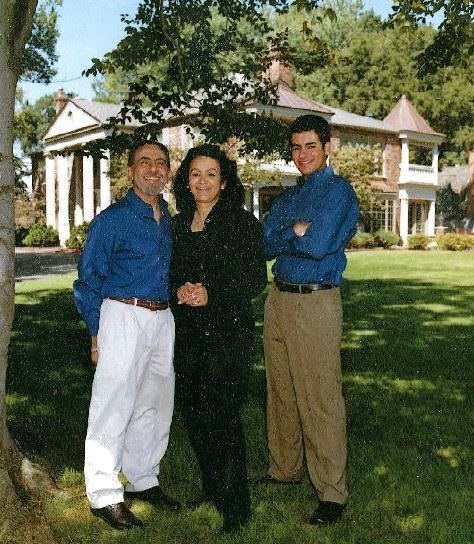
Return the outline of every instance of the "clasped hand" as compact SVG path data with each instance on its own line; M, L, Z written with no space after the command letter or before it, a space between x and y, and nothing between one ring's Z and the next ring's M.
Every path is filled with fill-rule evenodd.
M208 296L206 288L200 283L194 283L186 282L185 284L178 288L177 293L178 300L178 304L187 304L196 307L203 306L207 305L208 301Z
M298 237L301 237L305 235L308 228L311 224L311 221L301 221L299 222L298 222L293 225L293 229L295 233Z

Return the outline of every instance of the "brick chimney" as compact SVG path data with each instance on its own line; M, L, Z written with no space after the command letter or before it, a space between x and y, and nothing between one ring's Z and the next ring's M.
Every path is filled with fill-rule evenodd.
M270 53L271 63L269 68L267 72L267 76L269 77L272 82L283 83L293 90L294 84L294 71L293 66L284 59L282 54L280 51L273 49Z
M55 107L56 115L60 112L66 103L67 102L67 98L63 88L59 88L55 96Z

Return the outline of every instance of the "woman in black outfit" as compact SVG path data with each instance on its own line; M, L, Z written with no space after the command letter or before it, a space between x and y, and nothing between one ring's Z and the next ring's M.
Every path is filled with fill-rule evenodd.
M246 391L247 377L252 357L254 329L254 317L251 301L266 285L267 279L262 230L257 218L242 208L244 191L238 178L236 165L217 146L203 145L190 150L178 170L174 185L177 209L180 213L173 218L173 250L170 274L171 294L176 325L175 364L177 391L187 429L202 475L203 500L213 503L224 517L224 531L229 532L239 528L250 518L250 502L246 471L245 442L240 410Z

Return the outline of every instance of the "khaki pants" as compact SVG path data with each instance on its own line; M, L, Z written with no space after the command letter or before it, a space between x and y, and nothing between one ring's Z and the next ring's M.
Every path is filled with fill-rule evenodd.
M267 402L267 426L270 461L269 474L278 480L289 481L300 479L303 467L304 452L310 477L320 500L346 504L348 495L345 482L347 456L344 400L342 394L340 349L342 332L342 306L339 288L316 291L310 294L281 292L273 285L265 305L264 338L268 397Z

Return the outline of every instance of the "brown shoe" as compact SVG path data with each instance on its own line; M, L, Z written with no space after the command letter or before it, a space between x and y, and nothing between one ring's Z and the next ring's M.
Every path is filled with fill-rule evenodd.
M93 515L101 518L111 526L117 529L130 529L136 527L143 527L143 522L136 517L125 505L123 502L122 502L102 507L104 508L91 508L91 512Z
M164 506L173 511L177 511L181 508L181 504L177 501L168 496L163 492L159 486L155 486L153 487L142 491L136 492L125 491L125 497L134 500L140 500L151 503L155 506Z

